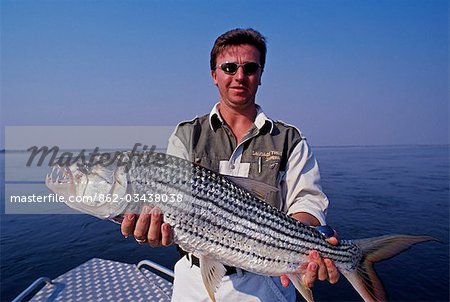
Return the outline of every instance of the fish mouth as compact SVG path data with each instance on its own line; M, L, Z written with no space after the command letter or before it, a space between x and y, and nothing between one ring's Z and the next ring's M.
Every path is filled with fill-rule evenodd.
M73 174L68 167L62 166L53 166L52 171L47 174L45 182L46 186L51 190L56 193L62 195L75 195L75 183Z

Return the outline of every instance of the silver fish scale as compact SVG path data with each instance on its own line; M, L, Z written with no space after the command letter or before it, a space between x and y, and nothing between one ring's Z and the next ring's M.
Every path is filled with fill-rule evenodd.
M128 176L134 194L182 194L182 202L161 202L156 205L163 211L165 219L174 229L175 241L184 250L199 255L209 256L227 265L239 267L257 273L271 275L294 272L302 262L306 261L309 251L316 249L322 256L332 259L339 269L351 270L355 269L362 256L360 249L350 241L344 241L338 246L333 246L325 242L323 236L315 229L302 224L255 197L251 193L235 184L224 176L180 158L162 154L148 152L145 163L134 160Z

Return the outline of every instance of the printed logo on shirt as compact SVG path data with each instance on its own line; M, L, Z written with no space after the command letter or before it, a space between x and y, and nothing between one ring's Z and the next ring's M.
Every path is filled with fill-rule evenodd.
M252 156L254 156L262 158L266 161L280 161L282 154L282 152L274 150L272 151L264 151L266 152L260 151L254 151L252 152Z

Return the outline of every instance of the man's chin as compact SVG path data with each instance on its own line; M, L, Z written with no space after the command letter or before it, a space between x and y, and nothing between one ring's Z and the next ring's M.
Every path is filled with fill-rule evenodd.
M247 104L254 103L254 97L252 97L247 94L241 94L243 95L236 94L238 95L232 95L229 99L229 101L235 104Z
M249 99L241 98L243 99L236 98L238 99L233 99L229 101L230 104L235 107L245 107L254 105L254 101L253 99Z

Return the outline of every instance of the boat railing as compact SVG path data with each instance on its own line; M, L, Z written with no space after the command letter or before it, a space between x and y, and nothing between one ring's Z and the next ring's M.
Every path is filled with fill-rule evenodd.
M158 271L163 273L173 278L174 278L174 272L171 270L157 263L150 260L142 260L137 264L137 268L140 270L143 266L149 266L157 270Z
M29 295L36 290L37 290L37 288L45 283L46 284L53 284L52 280L50 278L46 277L41 277L37 279L33 282L33 283L17 296L12 302L18 302L22 301Z

